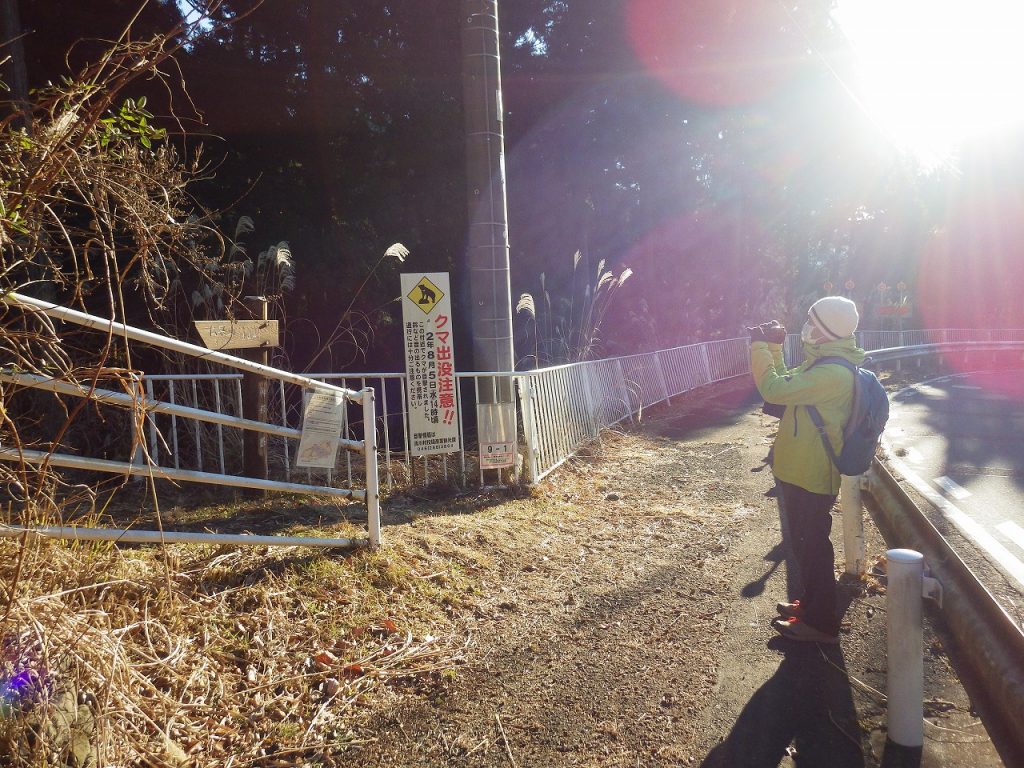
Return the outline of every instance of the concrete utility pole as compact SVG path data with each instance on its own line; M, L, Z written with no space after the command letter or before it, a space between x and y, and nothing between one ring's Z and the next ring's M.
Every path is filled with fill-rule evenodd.
M462 42L464 67L463 71L469 217L467 261L469 267L473 360L477 371L512 371L514 367L503 133L503 113L497 9L497 0L463 0ZM511 390L503 397L505 385L495 384L496 402L511 402Z

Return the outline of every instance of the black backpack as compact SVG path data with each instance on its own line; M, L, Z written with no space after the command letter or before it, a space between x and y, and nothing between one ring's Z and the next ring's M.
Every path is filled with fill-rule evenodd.
M823 357L815 361L810 367L821 364L838 364L850 370L854 376L853 400L850 417L843 429L844 441L841 453L837 456L825 430L823 419L815 406L805 406L822 439L825 449L834 465L842 475L853 476L863 474L870 466L889 415L889 401L884 389L873 372L860 367L841 357Z

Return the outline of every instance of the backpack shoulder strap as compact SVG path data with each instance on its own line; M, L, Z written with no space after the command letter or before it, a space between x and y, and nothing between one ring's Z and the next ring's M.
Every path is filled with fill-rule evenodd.
M849 422L843 427L844 438L848 428L852 422L858 406L858 389L857 382L859 375L859 366L841 356L829 356L816 359L808 368L807 371L820 364L836 364L849 370L853 375L853 389L852 393L853 401ZM818 409L812 405L806 405L806 409L819 434L825 449L833 464L838 466L838 459L830 440L826 432L824 422Z
M812 405L806 405L805 407L821 439L825 449L833 465L838 465L838 459L830 440L826 432L825 425L820 413L816 407Z

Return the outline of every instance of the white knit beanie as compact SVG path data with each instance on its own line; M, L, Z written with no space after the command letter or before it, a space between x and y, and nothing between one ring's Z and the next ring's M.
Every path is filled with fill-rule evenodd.
M830 340L836 340L852 336L858 327L859 315L855 303L849 299L839 296L828 296L817 301L810 307L809 317L816 327Z

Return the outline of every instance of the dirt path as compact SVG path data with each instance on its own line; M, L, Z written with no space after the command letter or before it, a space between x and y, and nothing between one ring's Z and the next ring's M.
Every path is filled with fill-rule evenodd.
M787 594L777 501L766 494L774 484L763 464L775 423L753 406L747 386L739 386L731 395L691 399L646 416L642 426L604 439L600 455L572 463L543 485L536 500L547 513L536 515L536 505L501 504L488 511L492 524L462 525L458 518L419 519L415 525L446 533L455 545L489 552L481 596L460 623L468 645L455 682L420 695L391 694L375 719L376 740L355 753L351 764L391 766L724 766L792 764L786 750L804 766L879 766L884 740L884 598L871 583L847 588L849 623L840 648L825 651L776 639L768 624L776 601ZM926 695L952 735L968 749L985 740L941 647L929 632ZM886 548L869 521L868 557ZM974 751L970 760L947 765L996 765Z

